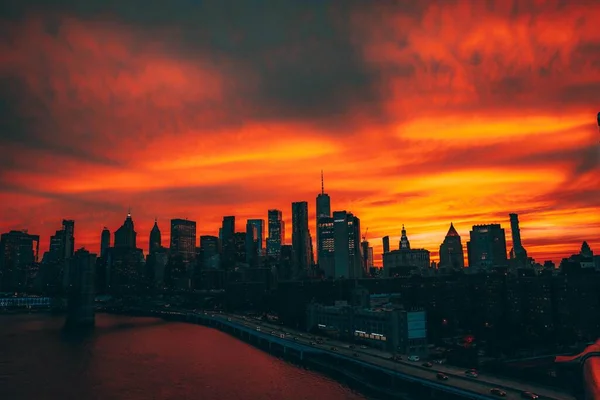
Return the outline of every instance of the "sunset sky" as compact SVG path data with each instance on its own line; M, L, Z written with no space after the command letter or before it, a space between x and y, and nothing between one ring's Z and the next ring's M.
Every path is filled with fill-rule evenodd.
M600 135L595 117L600 108L600 3L590 1L489 0L459 1L367 1L135 0L46 1L10 0L0 4L0 229L26 229L41 236L41 252L47 250L50 235L61 226L62 218L75 219L76 246L98 251L102 227L117 230L131 207L140 246L147 251L148 236L156 216L166 241L171 217L197 220L198 235L217 234L223 215L236 215L238 232L244 230L246 218L266 218L269 207L283 210L288 244L291 240L291 201L309 201L311 234L315 237L315 197L319 193L321 168L334 210L349 210L359 217L380 261L381 237L389 234L396 247L404 223L413 247L427 247L435 260L441 243L452 221L466 246L471 225L498 222L505 228L510 249L509 212L519 213L524 246L537 261L556 260L579 251L583 239L600 254Z

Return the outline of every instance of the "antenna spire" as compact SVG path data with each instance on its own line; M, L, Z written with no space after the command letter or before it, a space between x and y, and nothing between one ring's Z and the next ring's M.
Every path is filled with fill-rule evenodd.
M323 170L321 170L321 182L322 190L322 194L324 194L324 183Z

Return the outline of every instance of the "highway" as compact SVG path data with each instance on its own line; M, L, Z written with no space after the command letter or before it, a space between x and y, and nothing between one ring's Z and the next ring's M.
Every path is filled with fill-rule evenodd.
M232 314L214 313L215 317L227 319L255 330L258 326L262 333L267 333L278 337L287 333L286 338L293 341L295 336L296 342L308 346L312 346L324 351L331 351L331 347L337 348L335 352L350 357L355 357L356 353L361 361L416 377L454 386L461 389L490 396L490 388L499 388L506 392L506 399L522 399L521 394L526 391L536 393L541 399L562 400L575 400L574 396L544 387L512 381L484 374L480 374L477 378L470 378L464 375L465 369L444 365L435 364L430 368L421 366L424 361L416 362L407 361L407 356L403 356L404 361L396 362L389 359L393 354L376 349L356 347L350 350L348 343L338 341L322 337L324 343L320 344L313 343L317 336L297 331L260 320ZM439 381L436 376L439 371L450 377L447 381Z

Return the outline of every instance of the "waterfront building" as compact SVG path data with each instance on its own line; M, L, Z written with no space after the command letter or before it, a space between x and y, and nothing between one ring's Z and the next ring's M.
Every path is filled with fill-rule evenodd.
M29 284L30 270L35 267L38 260L39 246L39 235L32 235L25 231L11 231L0 236L0 290L6 292L17 292L25 290Z
M307 327L309 331L320 331L342 340L360 343L386 351L397 353L423 356L427 354L428 349L427 342L427 333L426 312L422 310L414 310L408 311L401 308L376 308L378 309L351 306L344 302L338 301L334 306L328 306L314 303L307 306Z
M91 253L83 248L75 252L73 256L69 261L68 284L67 316L66 325L72 327L93 326L95 319L95 295L94 280L96 264L96 254Z

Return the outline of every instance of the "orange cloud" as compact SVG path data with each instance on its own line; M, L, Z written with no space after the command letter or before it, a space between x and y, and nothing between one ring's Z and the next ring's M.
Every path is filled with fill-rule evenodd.
M539 260L558 259L577 251L583 240L600 249L600 172L595 107L600 103L600 57L600 35L594 25L600 17L600 7L552 2L458 2L451 3L380 3L368 7L353 1L348 11L282 5L282 16L259 15L227 24L219 8L161 15L145 10L133 16L118 8L100 14L26 9L19 18L6 22L0 45L0 118L7 123L0 144L0 201L7 206L0 210L0 230L27 228L42 235L42 249L62 218L75 218L77 244L97 250L103 225L114 231L121 224L128 206L132 207L140 244L145 249L155 215L167 241L169 218L186 217L198 221L198 234L216 234L223 215L236 214L240 231L246 218L266 218L268 208L279 208L290 225L291 201L310 201L310 228L314 235L314 201L320 189L320 169L325 170L325 185L334 209L345 209L358 215L380 263L381 237L388 235L396 242L405 223L413 246L429 248L435 256L451 220L466 242L472 224L502 222L510 246L508 212L520 213L523 241L530 254Z

